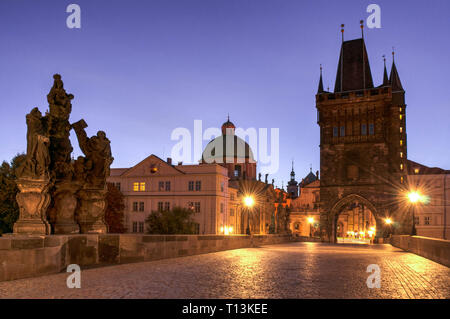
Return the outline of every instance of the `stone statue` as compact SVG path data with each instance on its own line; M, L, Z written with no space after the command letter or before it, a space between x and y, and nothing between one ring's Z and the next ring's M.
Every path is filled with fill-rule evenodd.
M45 126L46 120L42 115L38 108L35 107L26 117L27 131L27 152L25 160L16 170L17 179L16 183L19 189L16 199L19 207L19 217L13 228L14 233L19 234L37 234L41 235L50 234L50 226L47 220L46 212L51 200L49 192L51 185L51 177L49 171L50 162L49 147L50 140L46 134Z
M96 136L88 138L84 129L88 126L84 120L80 120L72 125L76 133L80 148L86 157L87 181L91 187L100 188L105 188L106 179L110 173L110 166L113 161L113 158L111 154L110 142L104 131L98 131Z
M46 135L44 128L42 115L38 108L35 107L26 117L27 129L27 150L26 159L22 165L18 168L16 174L20 178L49 179L49 174L50 157L49 152L49 139Z
M20 212L19 219L14 225L14 233L23 234L72 234L81 232L86 233L104 233L108 230L104 220L104 215L106 207L106 181L113 158L111 154L110 142L103 131L99 131L96 136L89 138L84 130L88 125L82 120L72 125L77 135L80 147L85 155L72 160L71 155L73 150L69 137L72 126L69 121L72 106L71 101L75 96L66 93L60 74L55 74L53 85L47 97L49 109L44 118L38 108L34 108L26 117L27 129L27 151L26 160L17 170L17 185L20 191L16 196Z

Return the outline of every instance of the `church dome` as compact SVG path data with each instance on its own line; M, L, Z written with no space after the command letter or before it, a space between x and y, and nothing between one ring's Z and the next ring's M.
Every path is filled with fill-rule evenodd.
M203 152L202 157L202 163L216 163L221 164L241 162L241 163L248 162L253 163L255 162L253 153L248 143L239 137L233 134L226 134L219 136L208 143ZM226 147L233 145L234 147ZM237 159L242 159L238 162Z
M247 142L235 135L235 125L230 121L228 116L228 120L222 125L222 135L217 137L209 142L205 148L202 155L202 163L216 163L220 164L233 163L255 163L253 153Z

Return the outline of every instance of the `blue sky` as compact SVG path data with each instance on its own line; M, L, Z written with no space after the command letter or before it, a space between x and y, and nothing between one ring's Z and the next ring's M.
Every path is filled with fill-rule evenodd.
M237 127L280 128L280 170L272 176L278 185L288 180L292 158L299 179L308 173L310 163L316 171L319 166L319 129L316 123L315 95L319 76L319 65L323 63L325 87L333 88L340 46L340 23L346 24L345 39L360 38L359 20L369 16L365 9L371 2L381 6L381 29L365 29L366 42L375 86L381 84L383 67L382 55L386 54L390 68L392 46L396 51L396 62L406 94L407 112L408 158L426 165L450 169L450 110L448 88L450 45L448 41L450 2L443 0L423 1L200 0L100 1L62 0L48 1L1 0L0 5L0 37L1 45L0 74L0 160L9 160L17 153L26 150L25 114L37 105L43 113L47 108L46 96L52 84L52 73L62 74L66 90L74 95L71 122L84 118L89 126L87 130L90 136L103 129L110 139L115 160L112 167L130 167L150 154L167 157L175 142L169 139L174 128L183 127L193 130L194 120L203 120L203 127L220 127L228 114ZM66 8L71 2L81 6L81 29L67 29L66 24ZM73 133L71 137L75 156L81 153Z

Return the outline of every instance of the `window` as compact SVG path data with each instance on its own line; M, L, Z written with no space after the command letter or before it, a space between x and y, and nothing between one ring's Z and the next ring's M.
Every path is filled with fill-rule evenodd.
M230 200L234 201L233 200L235 199L234 194L235 193L231 193L230 196Z
M241 174L241 166L239 165L235 165L234 175L235 177L239 177Z
M375 124L371 123L369 125L369 135L374 135L374 125Z
M158 211L163 211L163 202L158 202Z
M145 191L146 187L145 186L145 182L140 182L139 186L139 190L141 191Z
M144 202L139 202L139 211L143 212L144 210Z
M188 190L190 191L194 191L194 181L189 181L188 184Z
M399 111L401 114L402 110L402 107L399 107Z
M403 141L401 139L400 141L400 146L404 145L403 144Z
M171 185L170 181L166 181L165 184L165 189L166 191L170 191L171 187Z
M343 137L345 136L345 126L341 126L340 129L340 136Z
M220 212L221 214L224 213L224 204L222 203L220 203Z
M222 181L221 186L221 192L224 192L224 184Z
M133 202L133 211L138 211L138 202Z
M132 232L135 233L137 232L137 222L133 222L132 225Z
M338 127L333 127L333 137L338 137Z
M194 223L194 234L199 234L200 232L199 233L200 225L199 223Z
M432 217L428 216L424 218L424 224L427 225L431 225L431 218Z
M194 213L200 213L200 202L195 202L194 207L195 207L194 211L196 212Z
M234 209L232 208L230 208L230 216L234 216Z
M420 168L415 168L414 171L415 174L418 174L420 170L418 169Z
M402 121L402 117L403 118L401 114L399 116L400 121L401 119Z
M139 225L139 233L143 233L144 231L144 222L139 222L138 227Z
M400 152L400 158L403 158L403 152Z
M201 189L201 181L196 181L195 184L195 189L196 191L200 191Z
M400 181L401 179L401 183L402 185L404 181L404 177L402 175L401 177Z
M169 211L170 209L170 202L165 202L164 205L164 209L165 211Z
M162 181L161 180L158 184L158 189L159 191L163 191L164 189L164 182Z
M400 164L400 170L403 170L403 164Z
M138 182L134 182L133 185L133 191L139 191L139 183Z
M400 127L400 133L404 132L403 131L403 127Z
M118 183L115 183L115 187L120 191L121 187L120 189L121 186L121 183L120 182L116 182Z
M366 124L362 124L361 127L361 135L367 135L367 128Z
M420 224L419 219L419 217L414 217L414 221L415 225L419 225Z

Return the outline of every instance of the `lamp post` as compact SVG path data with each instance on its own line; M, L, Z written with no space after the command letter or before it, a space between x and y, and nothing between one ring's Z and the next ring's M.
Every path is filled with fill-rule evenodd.
M249 218L250 210L254 205L255 202L253 196L248 195L244 197L243 202L244 205L247 209L247 225L246 234L249 235L251 234L249 224L250 220Z
M312 235L312 225L314 222L314 218L312 217L308 217L308 220L307 218L309 225L309 229L310 231L309 234L310 232L309 236L311 239Z
M419 193L417 191L413 191L407 194L407 196L409 201L412 205L412 229L411 234L412 236L416 235L415 220L415 209L416 205L420 202L424 202L424 196L423 196Z
M389 229L389 235L391 235L391 231L392 219L390 218L386 218L385 220L385 224L388 225Z

